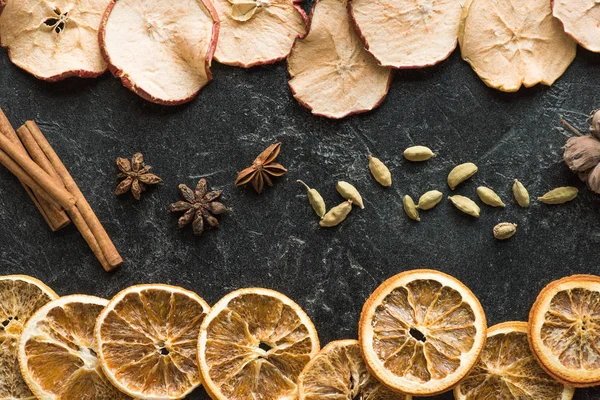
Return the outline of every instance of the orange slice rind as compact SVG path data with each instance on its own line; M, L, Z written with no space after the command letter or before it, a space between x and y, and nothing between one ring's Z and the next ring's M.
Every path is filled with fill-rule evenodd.
M209 309L208 304L195 293L175 286L156 284L131 286L116 295L98 317L94 332L98 348L98 356L104 372L108 379L123 392L138 399L181 399L201 384L196 357L197 338L202 321Z
M213 307L203 322L198 343L198 360L205 388L213 400L250 400L259 399L282 400L295 399L298 393L296 381L303 368L319 350L319 342L316 330L310 319L302 309L290 299L282 294L268 289L250 288L235 291L227 295Z
M40 399L72 399L125 400L130 398L119 391L105 378L97 358L93 332L96 318L109 301L104 299L83 295L73 295L59 298L47 304L37 311L26 324L19 345L19 361L24 379L33 393Z
M320 400L327 399L338 400L357 399L380 400L411 400L412 396L399 393L388 388L373 377L368 370L361 353L358 340L340 340L331 342L320 351L305 367L298 379L299 395L299 400Z
M44 305L59 297L56 293L42 282L34 278L23 275L12 275L8 276L0 276L0 399L19 400L32 400L36 398L31 392L21 374L18 359L18 344L24 326L33 314Z
M542 367L556 379L566 384L578 387L594 386L600 384L600 277L589 275L575 275L552 282L541 291L530 312L529 321L529 338L531 347Z
M463 15L459 30L459 40L462 58L469 63L486 85L507 92L517 91L521 86L530 87L537 84L552 85L566 70L575 58L576 50L576 42L563 31L562 23L552 16L551 2L547 0L500 0L496 1L478 0L467 0L463 10Z
M488 329L487 341L479 361L467 376L454 388L454 396L456 400L498 399L509 400L537 400L542 399L571 400L574 394L574 389L557 381L547 374L539 365L529 346L527 335L527 322L506 322L494 326Z
M486 318L480 303L473 293L462 283L449 275L433 270L412 270L397 275L387 280L369 297L363 308L359 324L359 338L364 359L373 375L387 386L401 392L419 396L428 396L447 391L466 376L476 362L484 346L486 334Z

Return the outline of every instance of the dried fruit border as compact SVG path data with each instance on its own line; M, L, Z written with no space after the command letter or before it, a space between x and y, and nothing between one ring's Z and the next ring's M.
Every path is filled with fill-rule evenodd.
M600 8L596 3L538 0L502 0L493 4L484 0L468 0L456 2L434 1L426 5L408 4L399 0L316 0L309 21L298 0L183 0L173 3L161 2L151 5L139 0L92 0L85 2L67 0L64 7L55 7L46 0L5 0L0 2L0 46L5 47L12 62L40 79L54 81L73 76L88 78L99 76L108 69L129 89L148 101L169 106L190 102L212 78L211 65L213 57L224 64L248 68L287 59L290 89L296 100L317 115L336 119L372 110L382 103L389 89L395 68L423 68L444 61L460 43L462 56L487 85L503 91L515 91L538 84L552 85L565 71L575 58L577 43L593 51L600 51L600 41L594 16Z
M576 387L600 385L600 367L574 363L574 358L560 357L563 346L578 354L598 354L600 339L595 332L600 320L592 311L600 300L600 276L574 275L550 283L541 291L531 309L528 322L507 322L488 329L484 311L474 293L457 279L440 271L420 269L404 271L382 283L365 301L359 324L358 340L334 341L321 350L317 332L308 315L293 300L278 292L259 288L240 289L226 295L211 308L197 293L175 286L156 284L136 285L123 290L110 300L84 295L58 296L42 282L32 277L17 275L0 277L0 340L0 351L19 362L0 372L0 397L16 398L28 388L39 396L82 394L100 400L128 397L173 399L183 398L203 382L212 400L267 398L274 400L295 397L318 400L320 392L337 393L340 398L388 399L392 396L408 400L414 395L431 395L453 390L457 400L480 391L507 399L518 399L521 388L531 398L572 398ZM52 327L58 327L70 335L52 339ZM497 345L512 347L510 352L498 352ZM505 388L517 382L528 382L525 387ZM235 368L240 362L249 364L252 368ZM492 335L503 334L501 345ZM55 371L74 371L69 377ZM18 346L3 347L10 342L19 342ZM336 376L346 383L342 386L335 382ZM506 368L494 368L497 362L505 364ZM328 363L328 357L334 357L339 361Z

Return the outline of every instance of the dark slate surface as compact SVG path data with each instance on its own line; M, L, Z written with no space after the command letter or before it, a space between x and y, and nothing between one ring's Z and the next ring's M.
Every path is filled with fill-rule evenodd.
M553 88L537 87L506 95L486 87L456 53L438 67L397 73L387 98L378 111L337 122L313 116L290 96L284 63L247 70L214 65L214 80L192 104L172 109L150 104L134 95L108 74L96 80L73 80L52 84L41 82L12 66L4 51L0 55L0 105L15 125L35 118L70 170L127 262L115 273L105 274L74 227L52 234L14 177L0 168L0 274L29 274L42 279L60 294L85 293L108 298L131 284L158 282L179 285L195 291L212 304L229 291L242 287L259 286L279 290L296 300L314 320L323 344L335 339L355 338L362 303L383 280L403 270L420 267L436 268L460 278L481 299L490 325L509 320L525 320L538 291L553 279L575 273L599 273L600 198L587 190L562 162L562 148L568 135L557 125L562 114L584 130L587 113L600 104L600 57L580 50L575 62ZM445 176L454 165L468 160L480 165L479 175L456 191L474 198L478 184L495 188L508 204L506 209L483 208L479 221L461 214L446 200L434 210L423 213L421 224L406 219L400 201L406 193L415 197L432 188L448 193ZM178 199L177 183L192 185L201 177L208 177L211 186L225 190L224 202L234 211L222 219L222 228L195 239L190 230L177 230L177 218L166 213L168 204ZM297 178L319 189L330 207L341 201L334 188L340 178L355 184L365 197L366 209L355 209L345 223L335 229L320 229ZM127 196L115 199L115 158L141 151L165 182L138 202ZM235 173L248 165L263 148L276 141L284 143L280 160L291 172L259 196L248 188L234 188ZM530 209L520 209L513 203L510 190L513 178L519 178L535 197L556 186L573 185L582 189L575 202L561 206L545 206L534 201ZM366 156L371 152L385 161L393 173L394 185L383 190L369 175ZM426 144L440 155L424 164L408 164L401 155L406 146ZM511 241L497 243L491 235L492 227L501 220L519 223L519 231ZM576 400L600 399L600 390L577 390ZM208 399L200 389L190 399ZM434 399L452 399L450 392Z

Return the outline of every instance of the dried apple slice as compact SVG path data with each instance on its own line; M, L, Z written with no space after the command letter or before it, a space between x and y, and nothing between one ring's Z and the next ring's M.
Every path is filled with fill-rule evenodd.
M457 36L464 0L424 0L416 1L394 0L350 0L350 6L351 14L357 27L367 46L367 50L383 65L398 68L417 68L433 65L447 58L454 50L457 44Z
M14 64L38 78L48 81L56 81L74 76L85 78L97 77L106 71L107 66L101 55L98 40L98 31L103 13L110 0L90 0L86 1L72 0L0 0L0 45L8 49L9 57Z
M210 0L186 0L168 1L146 0L112 0L105 12L100 29L100 43L102 53L114 75L120 78L125 86L146 100L163 105L177 105L191 101L212 78L210 67L219 31L219 20L215 9Z
M215 53L215 59L223 64L239 66L246 68L257 65L272 63L286 58L290 52L296 38L305 34L306 30L306 15L298 3L302 0L213 0L221 22L219 39Z
M392 75L391 68L380 66L371 54L367 52L350 19L346 0L317 0L312 11L310 31L305 38L297 40L288 59L288 71L291 77L289 85L296 99L315 114L331 118L342 118L349 115L372 110L382 102L388 91Z
M553 15L561 21L564 27L565 32L574 38L580 45L589 50L595 52L600 52L600 24L597 22L600 21L600 3L594 0L553 0Z
M564 32L561 22L553 17L550 0L468 0L464 8L459 33L459 41L463 59L468 62L483 81L489 86L507 92L517 91L521 86L530 87L537 84L552 85L565 71L574 59L576 52L576 42Z

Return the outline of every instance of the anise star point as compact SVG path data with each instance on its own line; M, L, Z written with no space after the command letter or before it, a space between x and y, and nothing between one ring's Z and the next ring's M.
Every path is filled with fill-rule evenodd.
M287 169L281 164L274 162L280 152L281 142L270 145L256 158L251 166L239 172L234 185L239 186L251 183L256 192L260 194L262 192L265 183L269 186L274 186L270 176L277 177L287 174Z
M140 200L142 192L146 190L146 185L155 185L162 182L161 178L154 174L150 173L151 167L150 165L145 165L142 153L135 153L132 158L131 161L125 158L117 158L116 163L119 172L116 177L123 180L118 185L115 191L115 195L119 196L130 191L136 200Z

